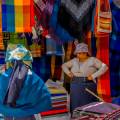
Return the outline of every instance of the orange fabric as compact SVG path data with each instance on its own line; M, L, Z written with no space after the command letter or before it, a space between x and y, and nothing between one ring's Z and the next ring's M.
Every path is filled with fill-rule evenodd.
M98 93L100 96L101 97L106 101L109 102L111 101L110 94L110 76L109 69L107 72L98 79L98 89L97 87ZM109 37L107 36L104 37L99 37L97 40L98 43L96 44L98 44L97 49L97 58L98 58L102 61L108 65L109 68Z
M94 27L95 35L97 39L97 58L98 58L102 61L109 66L109 33L110 33L112 28L111 26L112 20L110 8L109 0L97 0L96 9L94 19ZM111 101L110 94L111 96L110 87L110 74L109 69L104 75L99 78L98 83L98 88L97 88L99 96L103 98L106 101L110 102Z
M2 0L0 0L0 50L4 50L3 40L2 33L2 11L1 6L2 4Z
M109 35L105 33L110 33L112 29L112 17L110 7L109 0L97 0L96 6L96 10L94 20L95 24L93 25L95 25L94 29L96 37L97 36L104 36Z

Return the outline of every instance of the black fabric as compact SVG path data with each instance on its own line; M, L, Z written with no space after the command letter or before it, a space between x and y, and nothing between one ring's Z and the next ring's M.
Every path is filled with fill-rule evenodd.
M29 67L28 67L21 61L14 61L13 71L12 71L9 81L8 89L4 100L4 104L6 104L12 107L15 107L16 105L16 101L19 96L21 90L23 85L23 83L27 75Z
M82 1L85 1L83 0L73 0L71 1L79 5Z
M75 19L75 16L74 18L72 13L70 13L70 12L65 6L64 4L61 4L58 14L58 23L65 29L74 37L80 39L84 39L81 37L84 37L84 33L90 29L92 17L92 10L93 10L92 6L88 9L90 10L85 11L85 14L83 14L79 21Z
M75 108L80 107L89 103L93 102L98 101L98 99L89 93L85 90L87 88L96 94L97 94L97 86L92 80L90 81L88 80L84 77L73 77L73 79L70 86L70 108L71 114Z

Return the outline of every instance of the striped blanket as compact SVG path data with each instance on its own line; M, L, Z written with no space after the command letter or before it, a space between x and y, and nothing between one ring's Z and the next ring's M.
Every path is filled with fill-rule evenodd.
M3 50L4 49L2 36L2 23L0 22L0 50ZM2 1L0 0L0 20L2 19L2 15L1 14L2 14L2 10L1 7Z
M2 31L5 32L31 32L31 27L33 26L34 22L34 16L33 18L34 14L33 5L33 0L2 0L2 5L1 3L2 9L2 21L1 19L2 23Z

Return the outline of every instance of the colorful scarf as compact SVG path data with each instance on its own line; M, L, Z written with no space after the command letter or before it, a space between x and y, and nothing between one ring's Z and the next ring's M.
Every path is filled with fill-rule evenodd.
M21 60L22 59L24 63L31 67L32 67L31 64L32 60L33 61L31 53L22 45L20 44L9 44L7 48L6 57L5 61L6 61L8 69L11 65L12 61L17 60Z
M33 6L33 0L10 0L12 1L6 0L2 0L2 20L1 18L2 24L2 31L5 32L31 32L31 28L34 24L34 19L33 15L34 17Z
M96 36L103 35L101 36L105 35L103 36L107 36L109 35L105 33L111 33L112 27L112 16L110 8L109 0L104 0L106 1L102 0L98 0L97 2L96 0L96 8L95 17L96 15L94 22L95 20L95 32Z
M0 0L0 50L3 50L4 48L2 35L2 21L1 23L2 17L2 9L1 8L2 0Z
M99 96L103 98L104 100L109 102L111 101L110 97L111 93L110 88L110 71L108 70L107 72L98 79L98 88L97 86ZM106 64L107 64L110 70L109 63L109 38L108 36L104 37L106 36L97 38L97 55L96 57L98 58Z
M92 27L94 27L91 29L95 32L92 35L92 49L96 50L94 52L94 56L96 53L96 57L98 58L109 66L109 32L111 31L107 32L105 30L101 31L103 32L99 31L98 32L99 24L97 24L98 22L98 18L101 16L98 16L98 10L100 10L99 7L103 3L102 0L100 1L98 0L96 4L96 7L93 15L94 17L94 23ZM110 102L111 100L110 95L111 97L110 84L110 72L108 69L107 73L106 73L98 79L98 86L97 91L98 89L98 95L104 99L106 101ZM109 6L108 4L104 4L104 7L106 11L107 14L107 12L110 13L109 10L111 10L107 7ZM104 24L105 22L106 24L107 19L106 17ZM101 29L105 29L107 28L103 28Z

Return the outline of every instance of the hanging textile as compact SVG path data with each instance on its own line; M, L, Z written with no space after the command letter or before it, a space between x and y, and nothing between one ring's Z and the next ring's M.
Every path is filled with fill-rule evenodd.
M37 57L33 58L33 64L32 62L33 70L34 72L43 79L44 83L45 82L50 78L51 74L51 56L43 55L41 57Z
M4 48L3 42L2 31L2 11L1 7L2 3L2 0L0 0L0 50L3 50Z
M5 51L4 50L0 50L0 74L4 72L6 68L5 61Z
M72 36L62 27L61 26L58 22L58 13L61 2L60 0L55 0L54 3L53 9L49 24L50 26L49 34L53 37L54 37L53 34L55 34L55 36L58 36L53 39L57 40L55 39L58 38L58 40L64 42L73 41L74 39L74 37Z
M54 81L61 80L62 72L62 67L61 69L62 63L62 56L52 56L51 59L51 79Z
M49 55L54 55L61 56L65 53L63 53L63 48L62 44L58 44L54 39L50 38L46 38L46 54Z
M84 35L86 31L90 30L91 22L91 16L93 8L94 0L88 0L80 1L78 5L75 1L71 0L61 0L61 3L58 15L58 22L64 29L68 31L70 35L74 36L75 38L84 39Z
M112 97L115 97L120 96L120 73L119 75L120 69L120 46L119 48L120 44L120 1L118 0L110 0L111 9L112 13L112 32L110 38L110 75L111 89L111 93Z
M97 0L96 2L96 6L94 14L93 13L94 19L94 25L93 30L94 28L94 33L92 35L92 48L94 48L95 52L94 51L94 56L96 53L96 57L100 59L109 66L109 34L111 31L111 14L109 5L109 1L107 0L105 0L105 3L103 7L104 0ZM97 88L99 96L103 98L106 101L110 102L111 100L110 95L111 97L110 84L110 72L108 69L107 73L104 74L106 75L101 76L98 80L98 86ZM106 13L109 16L105 16ZM95 46L96 43L96 48ZM99 21L99 25L98 23Z
M95 17L96 15L95 20L95 33L97 36L102 35L102 36L105 35L103 36L110 35L105 33L111 33L112 27L112 14L111 13L109 0L97 0L96 3L96 10Z
M110 33L112 29L112 24L111 26L112 22L112 18L111 20L112 16L111 14L109 0L98 0L98 24L97 31L99 32Z
M34 24L34 14L33 10L34 12L33 5L33 0L2 0L2 31L5 32L31 32L31 28Z
M110 102L111 102L111 97L110 99L111 94L110 87L110 71L108 70L105 74L98 79L98 86L97 88L99 96L103 98L105 101ZM102 61L108 65L108 66L110 70L109 63L109 37L105 36L107 37L101 37L97 38L97 55L96 57L100 59L102 60L100 61Z
M35 2L35 13L38 18L39 21L43 28L48 29L49 27L49 23L50 17L52 13L54 2L54 0L39 0Z
M31 52L31 53L33 57L41 57L41 46L35 43L34 43L29 47Z
M69 42L64 44L65 55L64 57L63 55L64 59L63 63L68 61L73 58L74 54L73 56L73 52L75 49L74 42ZM64 81L63 85L68 92L69 94L70 92L70 77L65 74L64 75Z

